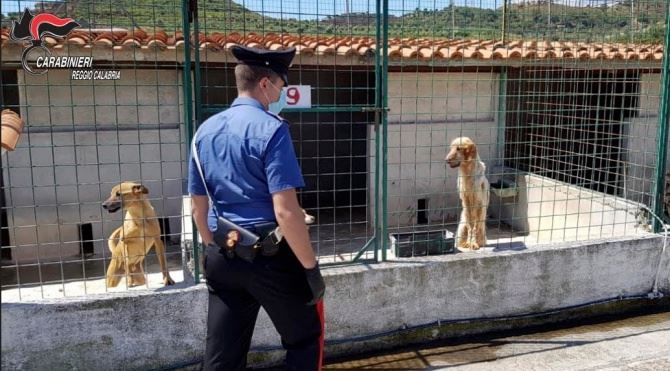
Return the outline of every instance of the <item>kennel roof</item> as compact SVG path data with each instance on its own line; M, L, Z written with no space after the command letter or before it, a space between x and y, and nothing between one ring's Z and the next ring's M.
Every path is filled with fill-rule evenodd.
M647 61L660 64L663 56L663 46L658 44L595 43L518 40L504 42L492 40L423 38L391 38L388 47L388 56L391 61L411 61L425 64L443 61L482 61L499 62L527 60L612 61ZM310 64L310 57L336 57L342 60L347 58L370 63L374 63L375 41L374 37L342 36L316 36L267 33L263 35L252 32L245 34L235 32L227 33L214 32L209 34L201 33L197 36L199 50L208 50L208 60L217 61L216 55L222 57L220 61L234 62L230 49L235 45L241 45L271 50L281 50L295 46L297 54L294 64ZM97 53L116 52L114 60L132 60L133 53L125 53L131 57L124 58L123 51L150 51L158 54L172 51L172 61L178 56L173 50L185 48L183 34L179 32L169 34L163 31L152 33L139 29L130 30L114 29L110 31L94 30L75 30L62 39L46 36L43 43L53 49L73 54L78 49L89 52L92 47ZM23 47L23 42L11 40L9 28L2 28L0 32L2 48ZM16 58L13 53L9 53L10 60Z

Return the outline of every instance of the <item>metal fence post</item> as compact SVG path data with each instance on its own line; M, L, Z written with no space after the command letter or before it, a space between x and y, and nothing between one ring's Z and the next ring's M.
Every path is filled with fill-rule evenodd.
M670 89L670 57L668 54L670 50L670 4L666 10L666 22L665 31L664 54L662 69L661 89L659 115L659 122L657 136L657 160L655 172L655 177L656 181L654 187L653 209L655 214L662 217L664 210L664 199L663 195L664 187L664 180L666 168L667 145L668 139L668 122L670 119ZM654 233L660 233L662 226L658 220L654 217L653 227Z
M381 114L382 136L382 230L381 243L382 253L382 261L385 261L387 257L387 248L389 243L388 236L388 151L388 124L386 107L388 107L388 15L389 9L388 0L383 0L383 13L382 54L381 52L382 64L381 78L382 86Z
M182 0L182 18L183 24L184 46L183 80L184 108L184 118L186 137L186 148L187 158L190 158L190 154L191 142L194 134L193 119L193 97L191 73L191 54L190 31L190 25L193 20L193 16L192 7L195 0ZM197 240L197 231L194 220L192 220L193 241L192 245L193 251L194 270L193 271L195 284L199 283L199 254Z

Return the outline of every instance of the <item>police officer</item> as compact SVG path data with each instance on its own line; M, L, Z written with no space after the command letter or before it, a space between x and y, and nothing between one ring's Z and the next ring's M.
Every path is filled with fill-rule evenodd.
M234 68L238 95L230 108L211 117L203 123L196 133L194 146L199 158L204 177L203 182L192 155L189 164L188 188L192 198L192 214L205 247L204 267L209 293L206 346L204 370L244 370L259 307L265 309L280 335L283 347L287 350L285 365L289 370L317 370L321 367L323 347L323 295L325 288L310 240L303 213L296 196L296 189L305 185L292 143L287 121L277 115L286 101L284 87L288 83L287 72L295 53L295 48L284 51L271 51L235 46L231 50L240 63ZM276 221L285 236L273 257L258 253L252 262L228 254L212 241L217 224L217 214L252 232L259 224ZM209 207L207 189L211 195L213 208Z

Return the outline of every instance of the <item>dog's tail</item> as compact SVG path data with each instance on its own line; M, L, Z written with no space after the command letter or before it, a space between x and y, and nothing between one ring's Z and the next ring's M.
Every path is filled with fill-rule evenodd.
M117 228L110 236L108 240L108 246L111 252L115 252L114 251L117 245L120 241L120 236L122 229L123 228Z

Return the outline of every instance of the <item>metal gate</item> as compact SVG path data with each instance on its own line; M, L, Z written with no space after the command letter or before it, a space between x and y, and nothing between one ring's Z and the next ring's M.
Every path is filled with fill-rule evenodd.
M299 8L303 3L261 1L248 3L218 2L199 2L192 0L183 3L185 38L184 83L186 100L185 119L188 142L198 126L210 116L227 108L236 96L234 76L235 59L230 53L230 46L238 44L274 49L296 46L297 53L289 74L289 107L281 113L291 124L291 132L306 184L299 194L300 204L317 219L311 228L312 241L322 264L339 264L362 260L377 260L382 236L386 235L383 220L385 199L381 196L385 178L384 156L386 145L384 138L387 99L385 74L387 70L385 20L382 1L369 1L351 5L366 10L352 15L339 16L335 6L324 11L318 3L313 10ZM310 36L303 36L299 27L306 24L295 19L313 19L315 24ZM194 258L197 262L198 249L193 249Z
M464 135L475 139L493 189L489 208L487 252L532 248L539 243L636 236L661 227L657 217L668 211L670 192L662 198L667 150L670 79L668 9L667 0L476 1L364 0L234 0L156 2L151 0L26 2L3 0L0 32L2 53L1 107L18 112L27 125L16 150L2 154L2 299L11 293L21 300L107 292L104 279L110 258L108 240L123 216L102 211L101 202L120 181L135 180L148 187L168 250L168 262L176 269L199 259L192 243L194 229L184 200L185 164L193 132L207 117L226 108L235 97L230 46L240 44L272 49L296 46L298 51L289 79L311 95L309 103L286 111L307 186L300 194L301 204L318 219L310 233L323 265L386 259L391 234L455 231L461 207L457 186L458 170L447 168L444 159L453 138ZM12 23L43 13L76 20L79 26L63 37L43 29L31 42L28 30L13 32ZM86 69L52 66L34 76L24 69L24 52L34 67L47 50L54 55L95 61ZM118 81L95 82L79 72L121 71ZM154 253L146 265L153 287L161 286ZM425 253L427 244L412 238L403 245L418 255Z

